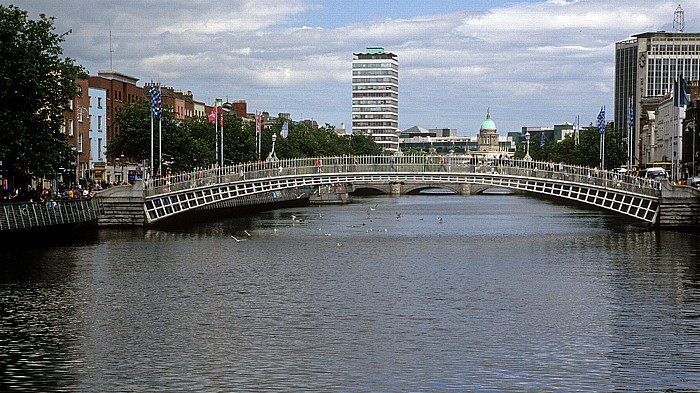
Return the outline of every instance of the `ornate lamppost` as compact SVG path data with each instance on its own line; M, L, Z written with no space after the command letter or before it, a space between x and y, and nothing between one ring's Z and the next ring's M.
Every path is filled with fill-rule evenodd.
M531 136L529 132L526 132L525 136L526 142L526 154L524 158L525 161L531 161L532 159L529 153L529 148L530 138Z

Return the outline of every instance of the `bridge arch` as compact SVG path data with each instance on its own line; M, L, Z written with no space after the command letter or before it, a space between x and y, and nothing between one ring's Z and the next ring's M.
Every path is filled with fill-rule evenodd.
M451 156L446 162L437 156L364 156L360 157L323 157L324 167L317 166L314 159L285 160L273 163L240 165L187 174L152 182L147 185L145 207L147 222L155 222L186 210L214 208L234 203L255 203L257 197L303 197L303 190L319 186L352 183L361 188L374 189L396 195L416 192L428 188L443 188L461 194L479 193L491 188L502 188L540 194L577 201L630 216L651 223L655 222L659 208L659 190L635 178L589 168L566 166L555 167L550 163L504 159L494 159L476 163L471 156Z

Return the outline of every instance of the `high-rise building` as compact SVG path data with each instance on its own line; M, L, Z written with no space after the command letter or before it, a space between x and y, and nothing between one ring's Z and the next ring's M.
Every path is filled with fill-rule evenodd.
M386 52L381 47L369 47L362 53L354 53L354 58L352 64L352 133L370 135L386 151L397 151L399 147L398 108L398 61L395 54Z
M615 106L614 119L616 128L627 131L627 126L629 115L628 103L631 101L633 108L633 127L625 134L629 149L632 153L632 165L645 164L640 141L644 140L642 135L647 120L644 115L643 107L647 102L657 101L664 96L671 93L674 81L682 75L687 81L697 81L700 76L700 33L666 32L647 32L635 35L630 39L616 43L615 54L615 75L614 100Z

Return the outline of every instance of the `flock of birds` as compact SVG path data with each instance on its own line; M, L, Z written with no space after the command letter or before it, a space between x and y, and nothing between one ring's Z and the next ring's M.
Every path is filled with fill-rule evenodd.
M243 232L246 237L237 237L231 234L230 237L237 243L249 240L252 235L249 231L244 229ZM377 217L372 215L380 205L378 203L373 206L369 207L367 211L367 221L372 222ZM305 223L305 219L294 214L290 215L293 226L295 224L301 224ZM353 224L348 227L352 228L361 228L367 226L365 222L360 224ZM443 217L439 216L435 218L438 224L442 224L444 222ZM401 212L395 212L395 218L398 222L401 218ZM367 228L364 230L368 233L375 232L374 228ZM323 232L323 236L330 237L333 235L328 232ZM387 228L382 229L376 231L377 232L388 232ZM340 242L336 242L336 247L341 247L344 245ZM277 232L277 227L274 227L272 231ZM323 218L323 214L319 214L318 217ZM421 217L418 219L422 221L425 219ZM322 231L322 228L318 228L319 231Z

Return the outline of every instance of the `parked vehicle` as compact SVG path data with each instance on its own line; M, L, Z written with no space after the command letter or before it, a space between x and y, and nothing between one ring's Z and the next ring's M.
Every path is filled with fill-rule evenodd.
M640 177L657 180L663 179L667 179L668 177L667 173L665 169L660 167L650 167L640 171Z

